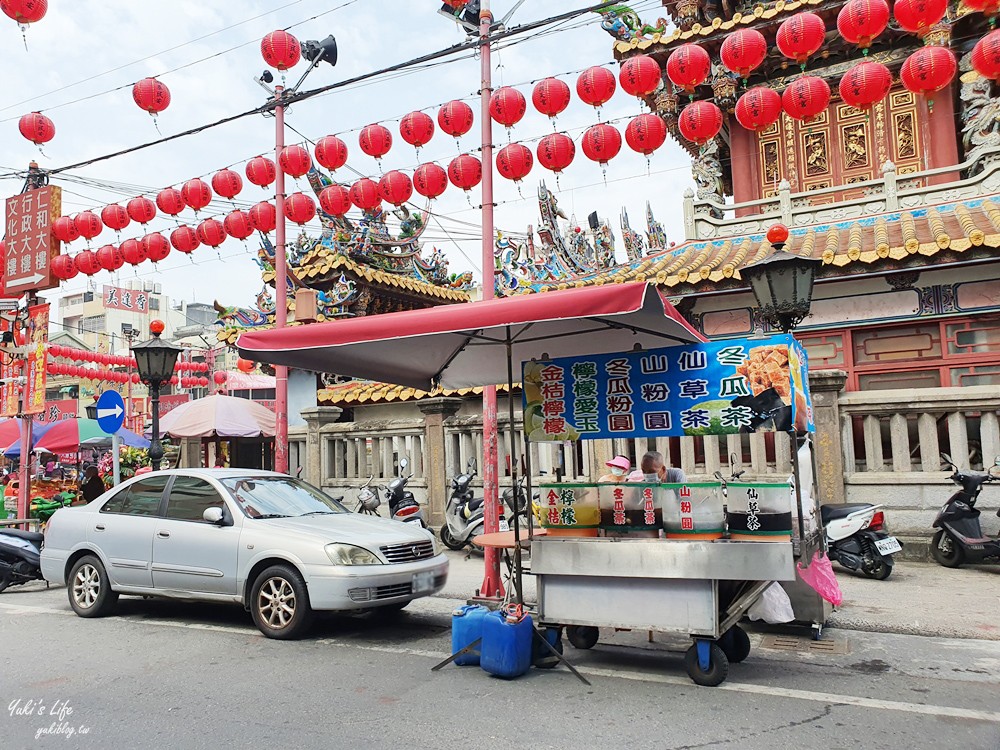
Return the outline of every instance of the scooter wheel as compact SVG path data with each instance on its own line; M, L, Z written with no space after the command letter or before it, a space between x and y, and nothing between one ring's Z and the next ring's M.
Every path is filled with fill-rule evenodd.
M885 580L892 574L892 566L887 564L884 560L880 559L871 565L863 565L861 570L866 577L878 580Z
M959 568L964 562L965 555L960 545L954 537L945 530L941 529L933 536L931 544L931 552L936 562L946 567L953 568Z
M455 551L462 550L465 544L455 539L451 534L447 525L446 524L441 527L439 536L442 543L449 549Z

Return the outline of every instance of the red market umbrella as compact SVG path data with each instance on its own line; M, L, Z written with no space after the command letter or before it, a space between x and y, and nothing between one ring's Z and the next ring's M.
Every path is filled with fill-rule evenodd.
M436 386L453 389L508 383L508 360L515 364L535 358L607 353L705 341L651 283L605 285L393 313L300 326L242 333L237 343L242 358L396 384L429 391Z

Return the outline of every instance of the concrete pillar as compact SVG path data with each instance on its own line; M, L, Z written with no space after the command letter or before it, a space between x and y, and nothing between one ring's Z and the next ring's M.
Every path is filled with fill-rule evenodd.
M463 403L462 398L439 397L419 401L417 406L425 417L425 477L427 482L428 502L428 523L434 527L444 524L444 512L449 492L449 486L447 473L444 419L456 415Z
M307 482L317 487L321 487L324 481L321 429L324 425L336 422L344 410L335 406L318 406L301 409L301 416L306 422L307 427L306 442L306 451L303 464L303 473L302 478Z
M839 403L839 394L843 391L848 374L841 370L826 370L809 373L809 382L812 399L815 429L815 451L816 477L820 504L841 503L845 502L846 496L844 482L844 463L841 448L841 433Z
M200 438L185 438L180 440L180 444L179 467L186 468L197 468L202 467L202 447Z

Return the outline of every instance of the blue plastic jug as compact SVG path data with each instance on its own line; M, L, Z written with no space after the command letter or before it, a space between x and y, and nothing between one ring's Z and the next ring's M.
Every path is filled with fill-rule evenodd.
M532 660L533 623L529 614L517 620L508 617L504 612L495 611L487 614L484 619L482 629L482 645L480 663L483 670L498 677L509 679L523 675L529 670Z
M483 636L483 620L490 610L482 605L464 605L454 610L452 617L452 653L456 653ZM481 643L475 650L462 655L454 660L454 664L461 666L480 664Z

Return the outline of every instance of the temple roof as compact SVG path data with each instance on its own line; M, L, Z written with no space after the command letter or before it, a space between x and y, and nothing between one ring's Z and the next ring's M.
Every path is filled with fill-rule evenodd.
M485 388L480 387L455 390L434 389L433 393L402 386L369 381L353 381L320 389L316 392L318 405L331 405L346 407L383 403L415 401L430 397L461 397L481 394ZM508 390L506 385L498 385L497 392L504 392Z

